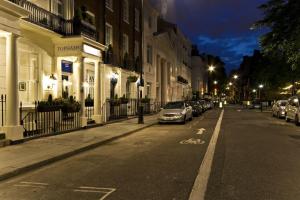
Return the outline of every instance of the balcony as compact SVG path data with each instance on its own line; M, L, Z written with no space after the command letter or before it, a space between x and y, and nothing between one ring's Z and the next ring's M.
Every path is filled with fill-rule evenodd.
M31 13L28 18L24 19L30 22L60 34L66 36L70 36L83 35L91 39L98 41L98 33L95 27L96 26L91 25L88 23L81 20L67 20L60 16L54 14L30 2L26 0L9 0L9 1L18 5Z

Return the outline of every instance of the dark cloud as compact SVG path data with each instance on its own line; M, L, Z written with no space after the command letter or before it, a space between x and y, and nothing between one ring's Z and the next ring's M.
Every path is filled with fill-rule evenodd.
M238 67L243 55L247 55L251 54L253 50L259 48L258 43L258 38L263 31L259 32L254 32L250 30L251 25L256 21L262 17L262 13L257 7L263 3L264 3L268 0L155 0L158 2L165 1L168 9L162 9L165 13L167 19L179 25L185 34L189 36L194 43L198 44L201 51L218 55L227 63L228 69Z

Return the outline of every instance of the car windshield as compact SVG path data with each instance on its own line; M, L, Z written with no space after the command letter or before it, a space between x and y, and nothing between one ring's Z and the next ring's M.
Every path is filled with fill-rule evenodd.
M280 106L286 106L287 103L286 102L282 102L281 101Z
M184 102L169 102L171 103L167 103L164 108L165 109L183 109L184 107Z

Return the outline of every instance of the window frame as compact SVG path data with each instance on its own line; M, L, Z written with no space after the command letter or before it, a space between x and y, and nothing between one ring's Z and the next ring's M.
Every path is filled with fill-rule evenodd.
M113 13L113 0L105 0L105 4L106 8L112 11Z
M130 14L130 10L129 12L130 7L129 4L129 0L123 0L122 11L122 15L123 21L129 24Z
M105 45L107 46L111 45L112 47L113 43L113 26L111 24L107 23L105 25ZM110 34L111 32L110 36L110 40L108 44L107 41L107 27L110 28Z

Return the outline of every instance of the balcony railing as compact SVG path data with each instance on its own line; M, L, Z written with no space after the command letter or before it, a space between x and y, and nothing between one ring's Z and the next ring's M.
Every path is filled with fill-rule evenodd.
M24 19L32 23L36 24L40 26L48 29L65 36L78 35L83 35L95 40L98 40L98 34L95 27L85 22L81 21L67 20L62 17L52 13L26 0L8 0L20 6L26 10L30 12L29 18Z

